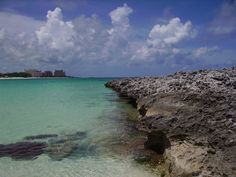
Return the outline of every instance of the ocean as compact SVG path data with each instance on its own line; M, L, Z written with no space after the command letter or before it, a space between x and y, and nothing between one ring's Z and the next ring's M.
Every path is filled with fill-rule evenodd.
M5 152L0 150L0 177L151 177L156 175L148 165L139 164L135 161L125 145L124 140L128 141L131 136L140 136L132 128L132 123L137 117L136 109L131 106L125 99L123 100L111 89L105 88L104 84L111 79L86 78L88 79L75 78L63 78L61 79L18 79L0 80L0 149L8 145L18 145L27 142L34 143L32 142L47 144L46 150L42 152L37 149L32 152L40 153L34 156L25 154L23 150L16 153L11 151L11 154Z

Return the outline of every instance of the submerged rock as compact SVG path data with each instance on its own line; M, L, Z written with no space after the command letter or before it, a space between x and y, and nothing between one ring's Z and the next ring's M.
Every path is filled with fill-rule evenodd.
M47 149L46 152L50 158L52 158L54 160L62 160L62 159L67 157L71 155L73 152L79 148L78 144L71 141L66 141L68 142L60 143L60 142L58 143L50 144Z
M40 155L44 153L45 153L54 160L61 160L69 156L75 151L78 149L78 142L86 137L86 132L84 132L78 131L78 132L71 134L62 135L52 134L43 134L31 136L27 136L23 139L26 141L19 142L12 144L5 144L7 145L0 144L0 158L3 157L10 157L17 160L32 160L36 158Z
M58 137L58 135L56 134L43 134L39 135L31 136L27 136L23 139L26 140L40 140L45 139Z
M64 158L68 157L72 154L77 150L78 150L80 146L79 145L80 140L86 138L87 134L86 132L78 131L76 132L71 134L67 134L59 136L56 137L49 140L49 144L47 149L46 152L51 159L56 160L61 160Z
M67 134L65 135L66 139L74 141L78 140L82 140L82 139L86 138L87 134L87 133L82 131L78 131L75 133L71 134Z
M45 148L47 147L47 144L42 142L19 142L14 144L0 145L0 157L10 157L14 159L21 160L29 160L37 158L37 157L45 152Z
M145 148L138 148L136 149L132 152L132 153L134 160L139 163L148 163L152 161L153 160L152 156L155 155L153 151L146 150Z

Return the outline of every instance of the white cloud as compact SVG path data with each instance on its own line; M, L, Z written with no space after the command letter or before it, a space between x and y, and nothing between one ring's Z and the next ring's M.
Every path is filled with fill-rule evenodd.
M123 27L125 28L129 28L130 24L129 26L129 17L128 19L129 15L134 11L126 4L125 3L122 7L118 7L114 10L109 13L109 14L111 18L112 23L115 27L119 27L119 28Z
M196 32L193 30L191 22L189 21L182 23L180 19L176 17L172 19L165 25L156 24L151 30L149 34L149 36L146 42L141 48L137 50L135 55L131 58L134 60L139 59L143 60L156 58L159 56L165 55L172 54L172 55L176 53L177 49L173 50L173 46L185 39L191 38L195 36Z
M73 20L74 30L76 31L75 40L74 38L75 44L74 51L77 58L79 58L82 60L90 61L101 60L103 57L102 51L103 53L104 46L108 39L108 33L107 31L101 23L96 15L92 15L92 17L87 17L81 16Z
M195 49L197 50L192 51L192 56L196 58L198 58L202 56L207 54L208 53L213 52L219 49L217 46L212 47L208 47L204 46L206 47L202 47Z
M151 45L155 47L162 47L169 46L173 44L175 44L186 38L188 38L192 36L191 28L192 26L191 22L189 21L183 24L180 20L179 18L172 18L167 25L160 25L158 24L153 27L149 34L149 38L148 41L149 45Z
M45 25L40 28L40 30L36 31L36 34L39 41L39 44L43 46L44 47L48 47L52 49L63 50L67 50L67 48L75 47L74 46L73 36L75 35L74 26L71 21L65 22L63 20L63 16L60 8L55 8L55 10L53 11L48 10L47 17L47 21Z
M105 45L103 52L104 57L107 58L113 58L116 56L117 59L123 58L127 55L128 45L130 38L131 33L130 29L129 16L133 11L126 3L122 6L117 8L109 13L109 15L111 19L112 26L113 27L108 30L107 29L108 35L108 39Z

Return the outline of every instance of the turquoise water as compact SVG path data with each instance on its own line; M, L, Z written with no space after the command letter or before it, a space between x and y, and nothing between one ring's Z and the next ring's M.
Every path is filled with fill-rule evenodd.
M120 101L115 92L103 86L110 79L71 79L40 79L18 80L0 80L0 144L9 144L23 141L24 137L43 134L56 134L61 137L81 131L86 133L86 138L80 141L79 144L92 150L83 151L83 154L79 149L68 156L60 160L55 160L51 158L45 153L32 160L17 160L7 157L0 158L0 177L83 177L138 177L153 176L149 168L143 165L136 164L129 154L116 153L112 152L111 144L118 143L121 137L129 133L125 126L126 122L127 111L135 114L133 108L126 103Z

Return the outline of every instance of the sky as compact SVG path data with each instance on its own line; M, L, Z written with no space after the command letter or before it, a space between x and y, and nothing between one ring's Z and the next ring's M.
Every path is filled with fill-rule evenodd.
M230 0L111 0L0 0L0 72L22 71L26 69L36 69L45 70L64 69L68 75L84 77L114 77L137 76L150 76L163 75L179 71L187 71L199 69L219 68L236 66L236 0Z

